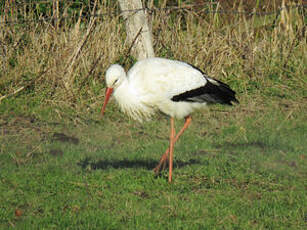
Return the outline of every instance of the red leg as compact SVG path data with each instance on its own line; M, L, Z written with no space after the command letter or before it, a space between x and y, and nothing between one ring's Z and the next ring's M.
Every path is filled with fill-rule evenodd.
M161 166L163 166L162 168L164 171L166 164L166 162L168 158L169 151L170 149L168 148L164 154L162 156L158 165L155 167L154 171L157 175L160 172L161 168ZM187 129L191 122L192 121L191 116L187 116L185 119L185 121L184 125L180 131L179 132L174 139L174 143L176 142L186 129Z
M171 182L172 180L172 176L173 160L173 155L175 139L175 134L174 119L175 118L171 117L171 125L170 140L169 155L170 155L169 160L169 180L167 181Z

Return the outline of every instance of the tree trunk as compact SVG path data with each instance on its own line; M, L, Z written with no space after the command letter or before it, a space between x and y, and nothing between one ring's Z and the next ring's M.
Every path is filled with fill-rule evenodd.
M152 41L152 35L151 28L148 23L145 10L139 10L143 8L142 0L119 0L120 6L123 16L126 21L126 25L127 39L128 43L133 45L132 50L132 55L138 60L140 60L151 57L154 57L154 53Z

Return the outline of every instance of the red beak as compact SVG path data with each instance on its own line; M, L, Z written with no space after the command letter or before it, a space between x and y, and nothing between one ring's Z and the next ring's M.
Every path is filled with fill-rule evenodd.
M107 88L106 91L105 99L101 112L102 117L104 114L105 109L107 104L109 100L111 95L112 95L113 89L114 88Z

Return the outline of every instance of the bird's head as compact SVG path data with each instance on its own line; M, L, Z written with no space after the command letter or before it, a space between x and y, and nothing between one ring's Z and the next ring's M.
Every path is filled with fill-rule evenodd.
M113 90L119 87L124 80L126 76L125 69L124 71L123 67L117 64L114 64L110 66L106 72L106 85L107 87L106 92L105 99L101 112L102 116L103 115L107 104L111 95L112 95Z
M106 72L106 82L107 88L111 88L116 89L121 83L124 79L126 75L125 71L122 66L121 66L117 64L114 64L110 66Z

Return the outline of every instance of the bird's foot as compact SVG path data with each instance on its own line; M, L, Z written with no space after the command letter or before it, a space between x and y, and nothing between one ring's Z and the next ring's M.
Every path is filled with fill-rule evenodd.
M167 150L162 156L159 163L158 164L153 170L157 176L161 171L165 170L168 159L168 155L169 151Z

